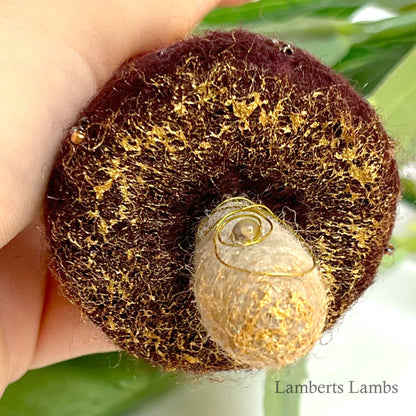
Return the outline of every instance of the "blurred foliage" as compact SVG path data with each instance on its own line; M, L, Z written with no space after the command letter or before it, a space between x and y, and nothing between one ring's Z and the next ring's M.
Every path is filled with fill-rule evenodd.
M300 414L300 398L301 394L289 394L277 393L277 388L281 391L283 391L287 385L293 385L302 384L305 380L307 376L306 366L307 358L305 357L293 364L280 370L272 371L268 371L266 375L265 385L264 406L264 416L294 416Z
M379 86L374 91L370 98L371 104L376 107L379 113L383 116L390 134L394 137L398 138L399 144L398 151L399 155L398 159L400 164L405 164L412 161L416 153L416 118L414 114L416 106L416 48L415 46L397 66L387 76Z
M0 415L9 416L110 416L119 415L133 406L172 388L177 377L162 373L143 362L118 353L110 353L87 356L60 363L41 369L29 371L25 376L8 387L0 402Z
M224 26L226 25L235 27L256 21L262 22L269 21L277 23L296 17L301 17L306 18L318 15L330 17L338 17L348 18L352 13L360 8L369 4L373 5L377 5L395 12L399 12L409 10L416 4L415 0L378 0L374 1L362 0L260 0L262 1L252 2L236 8L221 8L214 11L204 19L202 26L207 27Z
M416 254L416 232L415 228L416 224L411 224L413 231L406 234L396 234L392 236L391 242L395 249L393 256L391 260L387 257L383 258L382 266L390 267L395 264L397 264L404 260L410 256Z
M368 96L371 92L383 79L386 75L416 43L416 12L410 12L383 21L370 23L354 23L354 27L360 31L356 36L351 36L352 43L348 52L339 62L334 65L334 69L341 73L349 79L355 81L356 86L363 93Z
M402 196L404 200L413 205L416 205L416 185L415 181L414 181L409 178L403 178L401 179L402 187Z
M357 22L351 19L369 2L365 0L263 0L235 8L214 10L197 29L198 32L208 29L225 29L242 27L283 39L309 51L347 77L357 89L366 95L382 115L389 131L399 142L399 160L408 163L416 153L414 144L416 127L416 118L412 115L416 104L416 49L412 49L416 42L416 1L402 0L378 0L370 3L383 7L395 16L378 22ZM172 376L164 375L143 362L113 353L96 355L80 358L30 372L20 380L9 386L0 402L0 415L15 416L73 416L109 416L118 415L130 407L173 387L175 380ZM278 373L268 373L266 378L265 415L296 415L299 410L299 395L276 395L274 380L283 380L297 384L306 377L305 362L300 363ZM412 231L393 236L393 244L401 248L399 258L416 250L416 225ZM404 199L416 205L416 185L412 179L405 177L402 181Z

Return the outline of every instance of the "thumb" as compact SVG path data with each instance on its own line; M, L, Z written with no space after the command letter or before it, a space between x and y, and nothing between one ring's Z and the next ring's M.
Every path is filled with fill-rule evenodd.
M94 0L87 2L80 0L41 0L36 2L3 1L0 7L0 17L2 24L0 30L0 89L2 93L2 105L0 111L0 123L4 127L0 139L0 248L20 232L39 211L51 167L65 129L74 122L76 115L92 96L96 90L124 60L139 52L155 48L184 36L213 8L222 3L218 0L121 0L116 2L108 0ZM228 1L223 3L235 5L244 2L238 0Z

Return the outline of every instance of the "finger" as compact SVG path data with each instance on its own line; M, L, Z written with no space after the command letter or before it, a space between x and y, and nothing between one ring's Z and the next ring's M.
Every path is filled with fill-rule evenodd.
M81 316L81 312L59 293L58 285L50 276L46 285L47 269L45 255L42 250L43 236L41 225L33 223L29 226L0 251L0 397L7 384L19 378L30 368L35 368L86 354L116 350L117 348L102 332L99 328Z
M45 283L45 264L41 254L42 240L39 230L33 225L22 231L38 211L55 154L65 130L72 123L80 109L120 63L137 52L154 48L183 36L211 9L217 4L217 0L183 0L127 1L57 1L44 0L37 2L3 2L0 6L0 47L2 51L0 58L0 89L2 93L0 120L3 130L0 140L0 175L2 182L0 189L0 248L9 242L0 252L0 367L3 380L10 381L24 373L34 357L34 365L43 365L50 343L48 333L58 333L58 316L66 309L50 299L50 306L45 309L45 321L40 327ZM78 335L81 340L100 336L94 328L60 334L75 339ZM65 356L69 357L102 348L78 347L73 346ZM37 345L39 328L43 328ZM80 316L73 314L74 323Z
M32 360L37 340L43 301L45 286L46 265L42 251L42 240L39 225L31 224L11 242L0 251L0 345L0 389L0 393L7 383L18 378L27 371L28 366Z
M56 362L67 360L82 355L119 350L118 347L108 338L104 334L100 329L85 317L82 316L78 308L70 303L60 292L58 283L49 275L43 314L36 349L30 367L35 368L46 366Z
M0 6L0 50L0 89L2 93L2 105L0 109L0 123L3 129L0 138L0 175L2 182L0 189L0 248L4 245L28 224L40 205L50 170L65 129L74 122L76 115L97 89L124 60L138 52L155 48L186 35L204 15L218 4L220 0L121 0L117 2L97 0L87 2L79 0L43 0L36 2L3 2Z

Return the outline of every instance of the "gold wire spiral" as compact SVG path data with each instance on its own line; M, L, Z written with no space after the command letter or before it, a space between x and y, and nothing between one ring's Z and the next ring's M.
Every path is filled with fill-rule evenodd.
M214 229L212 237L215 255L222 264L235 270L247 273L253 273L258 275L275 276L284 276L293 277L298 275L297 271L291 272L273 272L255 271L235 266L223 260L219 252L219 244L232 247L245 246L252 246L259 243L269 237L273 231L274 227L272 220L278 221L280 225L293 234L302 244L308 251L312 259L312 264L310 268L301 272L308 273L317 266L311 251L301 236L297 233L285 222L279 218L267 207L261 204L257 204L244 197L233 197L225 200L216 207L216 212L226 205L228 209L235 208L228 212L218 221L204 232L204 236ZM223 238L222 233L225 227L232 221L240 218L253 218L257 220L261 227L260 231L252 240L242 243L228 242ZM264 230L262 222L259 217L268 225L268 229ZM200 224L200 230L206 224L207 218ZM238 204L239 202L251 204L242 207Z

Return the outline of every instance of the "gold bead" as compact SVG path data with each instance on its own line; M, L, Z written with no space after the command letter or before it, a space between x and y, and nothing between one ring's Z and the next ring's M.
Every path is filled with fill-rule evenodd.
M84 133L77 128L73 128L72 130L70 139L72 143L77 145L81 143L85 138L86 137Z
M240 244L245 244L250 243L257 239L261 232L261 224L257 221L252 218L243 218L235 224L232 230L232 239L236 242Z

